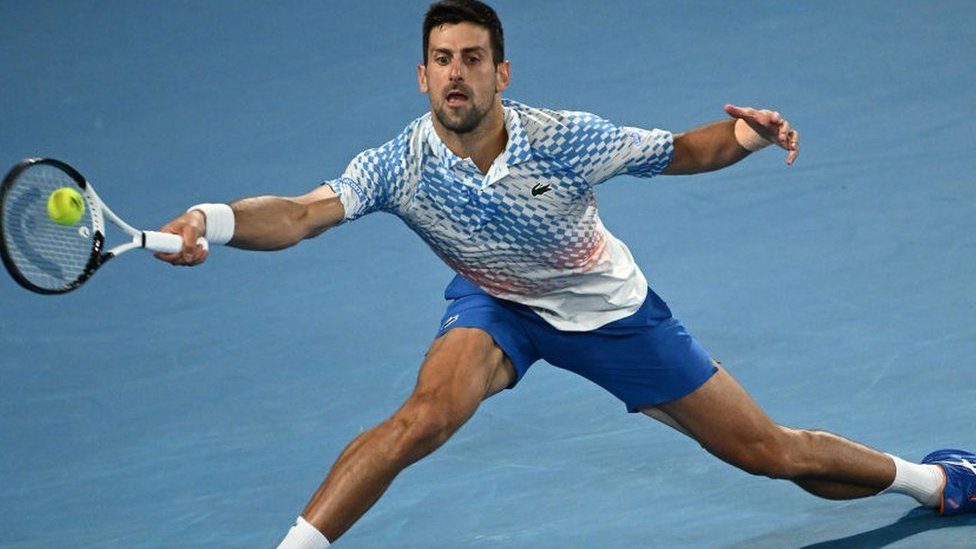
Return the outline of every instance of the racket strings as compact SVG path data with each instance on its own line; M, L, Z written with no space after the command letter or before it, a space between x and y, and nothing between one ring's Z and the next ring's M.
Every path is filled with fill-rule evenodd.
M65 226L55 223L47 213L47 198L60 187L79 188L70 176L56 167L44 164L36 164L27 168L12 182L8 182L1 216L4 245L9 260L28 283L45 290L58 291L70 288L83 279L93 255L93 230L92 213L87 206L81 220L74 225Z

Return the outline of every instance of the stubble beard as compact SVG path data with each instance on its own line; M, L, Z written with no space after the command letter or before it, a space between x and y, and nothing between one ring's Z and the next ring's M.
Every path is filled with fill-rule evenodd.
M492 102L494 99L494 95L492 99L482 106L471 100L468 109L461 112L459 116L443 103L434 107L433 112L440 124L446 129L456 134L466 134L471 132L478 128L491 109Z

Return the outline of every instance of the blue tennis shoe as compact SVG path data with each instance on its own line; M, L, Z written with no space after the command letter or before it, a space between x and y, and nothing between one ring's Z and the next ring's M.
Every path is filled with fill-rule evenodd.
M923 459L922 463L939 465L943 472L945 477L939 511L941 515L951 515L976 512L976 454L960 450L950 449L943 449L931 453Z

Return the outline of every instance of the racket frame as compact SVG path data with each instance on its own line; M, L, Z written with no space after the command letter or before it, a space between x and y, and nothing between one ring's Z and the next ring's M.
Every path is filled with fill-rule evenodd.
M56 168L69 176L78 187L79 191L84 197L91 216L91 235L92 247L89 259L81 274L73 281L60 288L55 289L38 286L30 282L21 272L7 250L2 222L0 224L0 257L8 271L19 285L33 292L48 295L63 294L78 288L85 282L104 264L115 257L136 248L142 248L157 252L168 253L177 253L183 248L183 238L178 235L153 231L143 231L133 227L116 214L104 203L90 183L75 169L65 162L51 158L28 158L17 163L8 173L0 186L0 209L4 204L8 190L22 173L33 166L46 165ZM104 221L106 218L130 237L130 241L121 243L104 252L107 240ZM197 243L205 247L208 243L202 237Z

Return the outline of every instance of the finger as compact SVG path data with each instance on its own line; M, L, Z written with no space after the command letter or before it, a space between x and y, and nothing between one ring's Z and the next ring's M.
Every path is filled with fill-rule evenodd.
M198 210L190 210L160 230L173 233L181 236L183 242L181 253L184 263L192 264L200 261L200 252L198 244L198 240L202 235L205 219L203 213Z
M729 115L735 118L750 118L754 117L755 113L755 109L745 107L741 107L730 104L726 104L724 108L725 112Z
M178 264L182 257L181 254L168 254L157 252L153 254L155 258L168 263L174 264Z
M167 258L172 258L177 255L180 260L176 261L180 264L193 264L200 261L201 247L198 243L199 237L199 231L189 224L175 224L177 225L163 227L160 231L180 236L182 241L182 246L179 252L164 256ZM162 257L160 259L168 260Z
M777 140L779 144L785 148L789 148L789 144L791 135L793 131L788 121L782 120L777 131Z
M195 243L189 250L185 249L175 253L165 253L157 252L153 254L157 259L179 266L192 266L200 264L206 261L209 256L209 250L205 247Z
M197 241L199 237L196 232L188 227L184 227L182 231L179 233L182 237L183 241L183 249L184 253L191 251L198 247Z
M208 249L198 244L194 243L192 247L188 248L185 247L180 254L180 263L187 265L196 265L204 262L207 258L209 254Z
M209 250L201 245L196 245L192 259L191 265L196 265L201 264L206 261L209 256Z
M197 252L196 252L195 247L185 245L181 252L181 263L186 264L192 264L196 259Z
M792 165L795 161L799 153L799 132L793 129L790 133L788 143L788 148L789 152L786 161L787 165Z

